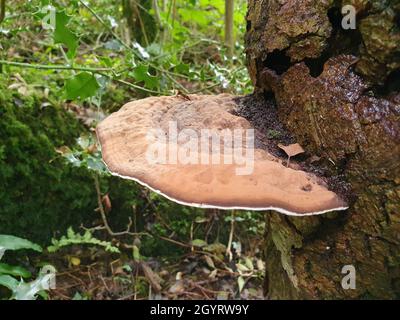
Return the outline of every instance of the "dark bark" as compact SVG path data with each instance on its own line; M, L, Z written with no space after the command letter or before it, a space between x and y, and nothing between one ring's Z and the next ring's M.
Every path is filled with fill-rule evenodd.
M321 165L329 169L332 175L340 175L351 184L353 196L348 212L303 218L289 218L275 213L267 214L267 232L266 257L268 280L268 297L276 298L400 298L400 96L399 91L400 75L400 30L399 26L400 6L399 1L325 1L301 0L284 2L275 0L263 1L249 0L246 42L249 71L257 91L273 92L277 105L280 119L309 153L321 156ZM358 21L357 30L345 31L341 29L340 5L352 3L357 7ZM357 277L355 290L344 290L340 283L344 276L341 271L344 265L354 265Z
M232 0L225 0L225 44L228 50L227 52L229 58L233 58L234 48L234 1Z
M139 42L142 46L147 46L153 42L156 36L158 27L156 21L155 17L149 14L149 11L152 7L152 0L122 0L123 15L127 22L127 26L131 41L135 41Z
M4 20L5 16L5 0L0 0L0 23Z

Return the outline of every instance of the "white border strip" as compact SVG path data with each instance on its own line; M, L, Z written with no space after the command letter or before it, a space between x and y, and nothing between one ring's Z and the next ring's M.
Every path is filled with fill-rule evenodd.
M120 177L120 178L134 181L156 193L172 201L181 205L187 206L204 209L234 210L259 211L265 211L272 210L290 216L301 217L317 215L321 215L330 212L347 210L350 207L341 207L320 211L316 212L304 213L298 213L292 212L281 208L270 206L272 207L252 207L254 208L246 207L236 207L238 206L230 207L224 207L208 205L204 204L192 203L181 201L171 197L160 191L154 188L142 181L136 178L121 175L110 170L104 160L102 160L109 172L114 176Z

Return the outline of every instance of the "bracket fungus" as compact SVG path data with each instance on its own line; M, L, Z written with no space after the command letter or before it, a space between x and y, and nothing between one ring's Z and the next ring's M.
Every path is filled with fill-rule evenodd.
M254 129L249 121L238 115L236 97L225 94L214 96L201 95L152 97L128 103L100 123L97 128L97 133L102 149L103 160L112 174L124 178L134 180L171 200L181 204L203 208L258 210L274 210L284 214L298 216L320 214L327 212L347 209L346 202L329 189L323 180L315 175L283 165L283 160L267 151L255 146Z

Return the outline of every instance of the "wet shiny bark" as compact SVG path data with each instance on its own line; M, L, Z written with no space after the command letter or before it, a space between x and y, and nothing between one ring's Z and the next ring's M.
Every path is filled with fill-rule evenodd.
M352 187L350 208L347 212L304 218L290 218L274 213L267 214L267 230L266 257L268 280L266 291L271 298L400 298L400 96L399 92L400 72L400 29L399 25L400 5L398 1L372 1L364 0L342 1L325 0L267 1L250 0L247 21L246 49L249 71L258 92L273 93L280 119L309 153L319 156L321 164L329 169L332 175L341 174ZM357 29L348 31L341 30L340 6L349 3L357 8ZM356 290L344 290L341 285L343 265L355 265L357 273Z

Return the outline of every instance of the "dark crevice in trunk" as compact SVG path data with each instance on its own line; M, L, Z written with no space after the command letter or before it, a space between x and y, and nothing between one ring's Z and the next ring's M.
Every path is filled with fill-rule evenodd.
M353 29L345 30L342 27L342 21L343 17L341 13L341 7L334 7L328 10L328 15L332 28L332 33L330 37L327 41L327 45L325 49L318 58L306 58L302 61L307 65L310 70L310 75L316 78L323 72L324 65L331 57L343 54L351 54L356 56L359 55L360 46L362 43L362 37L360 32L358 29L352 30ZM290 58L287 54L288 49L284 50L275 50L267 55L267 58L262 63L263 67L276 72L277 75L281 75L287 71L290 67L299 62L292 62ZM295 39L299 41L303 39Z
M268 54L267 58L263 63L264 67L274 71L279 75L281 75L287 71L292 65L290 58L286 55L286 51L278 50L274 50L272 53Z
M320 224L318 228L313 232L307 235L302 235L304 236L303 241L303 247L305 247L308 243L312 243L316 240L321 240L331 241L331 236L336 234L339 231L343 229L343 227L347 222L348 218L348 214L340 214L334 219L323 216L320 217ZM331 243L331 248L333 245Z
M390 73L386 80L385 84L382 86L377 86L373 88L372 87L372 92L378 97L386 97L391 94L394 93L400 92L400 69L397 69Z

